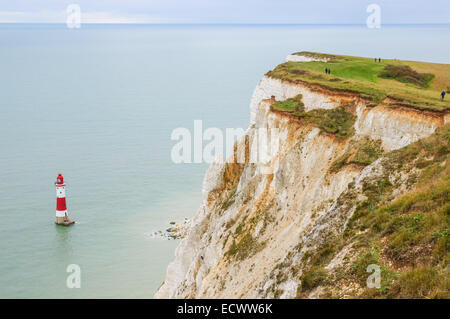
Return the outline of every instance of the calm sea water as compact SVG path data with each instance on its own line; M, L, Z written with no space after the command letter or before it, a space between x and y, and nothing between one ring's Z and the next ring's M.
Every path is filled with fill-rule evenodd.
M248 106L253 89L264 73L283 61L287 53L302 50L450 63L450 47L444 36L450 33L450 26L386 26L377 31L360 26L230 26L84 25L78 30L66 29L64 25L3 25L0 31L0 298L56 298L117 297L150 298L162 282L178 241L150 238L150 232L167 228L170 221L180 221L196 212L201 200L201 183L207 164L173 164L169 153L174 143L169 139L173 129L179 127L193 128L194 119L202 119L204 127L247 127L249 116ZM67 182L67 199L70 215L78 223L68 229L54 225L55 207L55 189L53 183L61 171ZM81 289L66 288L66 268L70 263L81 266Z

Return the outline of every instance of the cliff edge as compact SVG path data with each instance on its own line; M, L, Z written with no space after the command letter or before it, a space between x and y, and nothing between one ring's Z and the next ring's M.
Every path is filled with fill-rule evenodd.
M305 52L290 55L287 62L267 73L256 87L250 103L251 123L245 134L236 144L232 160L243 156L244 160L212 164L206 174L203 185L203 199L200 209L190 222L190 228L176 250L174 261L168 267L166 277L155 298L269 298L428 297L449 298L448 270L450 241L449 195L450 106L448 100L441 101L438 88L449 83L450 65L388 60L377 63L370 59ZM248 159L259 129L276 129L278 142L275 154L261 165ZM366 283L374 268L381 276L375 288ZM322 71L330 68L331 75Z

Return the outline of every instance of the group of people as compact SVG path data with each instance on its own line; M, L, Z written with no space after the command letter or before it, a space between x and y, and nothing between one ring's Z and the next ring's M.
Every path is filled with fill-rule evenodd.
M331 74L331 70L329 68L325 68L325 73L327 74Z
M375 62L379 61L377 62L381 63L381 58L374 58Z

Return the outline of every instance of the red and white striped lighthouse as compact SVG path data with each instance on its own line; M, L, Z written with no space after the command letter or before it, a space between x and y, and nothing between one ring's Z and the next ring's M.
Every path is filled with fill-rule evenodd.
M67 211L65 193L65 189L66 183L65 185L63 175L59 174L55 183L56 189L57 202L56 209L56 224L68 226L74 223L74 221L69 219Z

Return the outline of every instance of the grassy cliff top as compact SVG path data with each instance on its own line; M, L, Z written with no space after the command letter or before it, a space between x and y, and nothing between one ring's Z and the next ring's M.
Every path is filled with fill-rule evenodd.
M354 92L367 99L379 104L389 99L389 105L411 107L423 110L446 111L450 109L450 64L442 64L384 59L380 62L375 62L374 58L357 57L308 52L299 52L293 54L319 58L328 58L327 62L318 61L306 62L287 62L279 65L273 70L266 74L271 77L294 82L304 82L321 86L330 89ZM445 101L441 101L441 91L448 91ZM331 69L331 74L325 74L325 68Z

